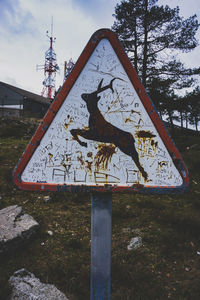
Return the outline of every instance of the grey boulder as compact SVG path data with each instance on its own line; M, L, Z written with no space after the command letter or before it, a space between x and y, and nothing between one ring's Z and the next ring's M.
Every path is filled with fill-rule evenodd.
M27 214L23 211L22 207L15 205L13 205L0 210L0 254L3 253L11 251L9 250L14 250L31 237L36 231L39 227L39 225L33 218L33 217Z
M16 299L23 300L69 300L64 294L57 289L54 285L50 284L45 284L43 283L31 273L25 269L21 269L21 270L16 271L12 277L11 275L9 282L12 288L12 292L10 297L9 300L18 300Z

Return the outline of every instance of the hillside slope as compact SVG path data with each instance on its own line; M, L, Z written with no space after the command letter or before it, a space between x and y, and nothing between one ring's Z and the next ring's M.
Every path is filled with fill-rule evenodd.
M177 129L173 138L189 170L191 185L190 190L186 194L173 196L165 195L113 195L112 254L112 299L118 300L137 299L200 299L200 146L200 136L190 134L184 135ZM0 209L13 204L21 205L27 213L31 214L40 224L40 230L35 238L19 251L0 258L0 299L5 300L9 293L8 278L18 269L25 268L39 277L42 282L53 283L72 300L82 300L89 299L90 287L90 219L91 209L90 196L86 194L52 193L26 192L18 189L12 182L12 171L35 130L38 124L38 120L16 120L0 119ZM127 245L134 236L140 236L144 245L134 251L127 251ZM52 235L47 233L52 230Z

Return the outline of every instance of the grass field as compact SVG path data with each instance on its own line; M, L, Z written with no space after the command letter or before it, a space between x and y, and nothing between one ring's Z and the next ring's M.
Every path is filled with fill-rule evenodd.
M173 138L189 170L191 186L189 191L182 195L137 195L117 194L113 195L112 242L112 300L133 300L179 299L200 300L200 237L200 135L182 134L180 130L175 131ZM15 270L25 268L36 275L43 282L54 284L72 300L84 300L89 299L90 289L90 222L91 210L90 195L84 194L56 193L27 192L18 189L12 182L12 171L39 123L35 119L17 120L0 119L0 197L0 209L13 204L21 205L27 213L31 214L40 223L40 229L36 236L26 245L17 252L0 258L0 300L6 300L10 290L8 280ZM139 234L142 238L143 246L133 251L128 251L127 246L132 238ZM46 196L50 196L50 201L45 201ZM54 235L48 234L49 229Z

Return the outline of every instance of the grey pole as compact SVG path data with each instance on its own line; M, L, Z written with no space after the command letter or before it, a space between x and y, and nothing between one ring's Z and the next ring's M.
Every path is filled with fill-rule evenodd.
M112 193L96 193L91 196L92 207L91 208L91 300L110 300L111 288L111 251L112 229Z

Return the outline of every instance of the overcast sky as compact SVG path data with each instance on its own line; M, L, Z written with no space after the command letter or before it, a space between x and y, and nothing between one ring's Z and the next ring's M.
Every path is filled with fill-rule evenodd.
M0 81L2 81L39 94L41 94L44 75L43 71L36 71L36 64L40 65L44 64L44 56L45 52L49 47L49 41L45 34L47 30L51 33L51 19L53 15L53 34L56 38L54 49L57 55L57 62L60 68L60 73L56 77L56 85L57 89L63 82L64 62L72 57L74 61L77 59L93 33L100 28L109 28L113 25L114 19L113 15L116 4L122 2L117 0L17 0L0 0ZM159 0L158 4L167 4L172 8L178 5L180 8L180 16L188 17L196 13L200 23L200 4L199 0ZM187 66L195 67L199 67L200 55L200 46L191 53L184 54L183 58ZM200 29L196 38L200 39Z

